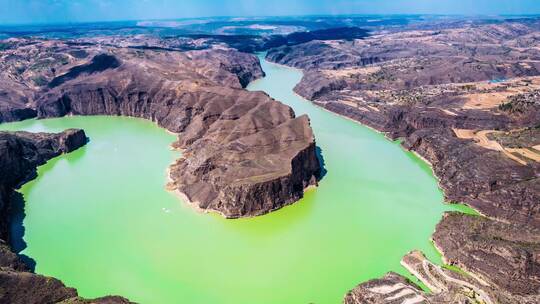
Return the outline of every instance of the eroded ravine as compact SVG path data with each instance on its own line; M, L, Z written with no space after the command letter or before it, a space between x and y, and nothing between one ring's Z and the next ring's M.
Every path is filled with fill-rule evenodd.
M93 297L109 294L119 294L142 303L173 303L181 300L187 303L339 303L346 292L359 282L382 275L389 270L405 273L398 260L409 250L420 249L433 259L438 257L428 240L443 211L449 208L441 204L443 197L429 168L425 163L373 131L318 108L294 95L292 89L301 77L301 72L262 61L267 77L252 84L248 89L265 91L273 97L291 106L298 115L308 114L324 159L327 172L317 189L310 190L299 203L262 217L229 221L218 216L197 213L171 193L165 191L166 169L176 156L166 147L175 140L173 136L149 122L136 119L112 117L73 117L8 124L2 128L48 131L58 131L70 127L84 128L91 141L86 147L50 162L39 168L39 177L22 188L26 202L25 239L28 247L23 253L36 260L36 272L56 277L77 288L82 296Z

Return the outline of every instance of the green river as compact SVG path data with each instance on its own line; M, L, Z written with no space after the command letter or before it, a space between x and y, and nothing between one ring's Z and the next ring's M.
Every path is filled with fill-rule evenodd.
M103 116L32 120L2 125L3 130L59 131L69 128L83 128L90 139L88 145L72 153L54 159L39 168L39 177L21 188L25 200L24 237L27 247L22 253L34 259L37 273L56 277L79 290L81 296L92 298L110 294L118 294L140 303L330 303L340 303L345 293L360 282L380 276L390 270L407 274L398 262L409 250L420 249L437 262L441 260L428 239L444 211L457 208L442 204L443 196L428 165L411 153L404 151L397 142L389 142L384 136L356 123L325 111L295 95L292 89L302 76L302 72L262 61L267 77L251 84L248 89L265 91L273 97L291 106L299 114L309 114L318 145L321 149L327 173L316 189L309 190L300 202L259 218L227 220L217 215L199 213L165 189L167 168L179 154L169 148L175 137L151 122L139 119Z

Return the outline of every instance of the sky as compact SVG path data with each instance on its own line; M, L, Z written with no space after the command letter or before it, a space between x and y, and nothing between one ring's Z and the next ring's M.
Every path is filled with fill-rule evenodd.
M514 14L540 14L540 0L355 0L227 0L76 0L0 0L0 24L56 23L125 20L169 19L214 16L248 16L330 14L456 14L477 15Z

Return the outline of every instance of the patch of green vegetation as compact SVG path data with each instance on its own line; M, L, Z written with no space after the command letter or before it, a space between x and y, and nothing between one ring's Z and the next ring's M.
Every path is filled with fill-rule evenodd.
M461 86L461 89L467 91L472 91L476 90L476 86L474 85L469 84Z
M54 63L61 65L65 65L69 63L69 57L65 55L61 54L55 54L52 56L55 61L57 61Z
M513 108L513 106L511 102L508 102L500 104L498 108L502 111L506 111L511 112Z
M369 75L368 80L369 82L373 82L375 83L383 81L395 81L396 79L396 77L391 73L390 73L383 69Z
M88 53L86 51L82 50L73 50L68 53L75 58L80 59L86 58L88 55Z
M26 71L26 67L24 66L17 66L19 67L15 67L15 72L17 75L21 75L22 74Z
M509 148L528 148L540 144L540 130L536 126L531 128L521 129L503 133L492 133L488 135L488 138L496 141L502 145Z
M39 86L43 86L47 84L48 82L46 78L44 76L40 75L41 76L37 76L33 78L32 77L32 82L33 81L35 85Z
M459 203L451 203L450 205L453 210L453 211L457 211L466 214L476 216L480 216L481 214L474 209L469 206L465 204Z
M7 43L0 43L0 51L2 51L7 50L11 48L11 45Z
M441 266L443 267L443 268L459 274L463 276L469 277L470 275L465 271L459 267L454 265L451 265L445 264Z
M540 103L540 90L533 90L533 91L521 94L514 95L509 97L506 101L499 106L499 110L504 111L511 113L526 113L529 107L536 105L537 107Z
M40 60L31 66L30 65L29 70L35 71L39 70L43 70L51 67L53 63L53 60L49 58L45 59Z
M407 270L403 267L401 267L397 273L403 276L409 280L412 285L414 285L423 291L427 293L432 293L432 292L423 282L413 275Z

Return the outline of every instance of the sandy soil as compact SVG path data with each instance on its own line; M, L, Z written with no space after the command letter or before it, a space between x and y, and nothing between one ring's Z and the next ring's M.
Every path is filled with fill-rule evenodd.
M502 133L501 131L489 130L483 130L479 131L462 129L452 129L458 138L469 139L474 140L476 144L487 149L501 152L508 157L513 160L523 165L528 165L528 162L524 158L528 159L533 161L540 162L540 154L531 149L527 148L506 148L496 141L492 140L488 138L488 134L495 133ZM532 148L540 151L537 146ZM516 156L518 155L522 157Z
M513 148L507 148L506 150L511 153L515 153L527 158L533 160L537 162L540 162L540 153L538 152L533 151L535 150L524 148L517 148L511 149Z
M499 92L480 94L473 94L465 95L464 97L466 100L462 108L465 109L491 109L497 107L501 104L505 102L508 97L516 93L507 91L505 92Z
M338 70L325 70L321 71L327 76L340 78L341 77L349 77L355 75L361 75L363 76L372 74L376 72L380 71L381 68L377 66L371 66L373 67L355 68L350 68Z

